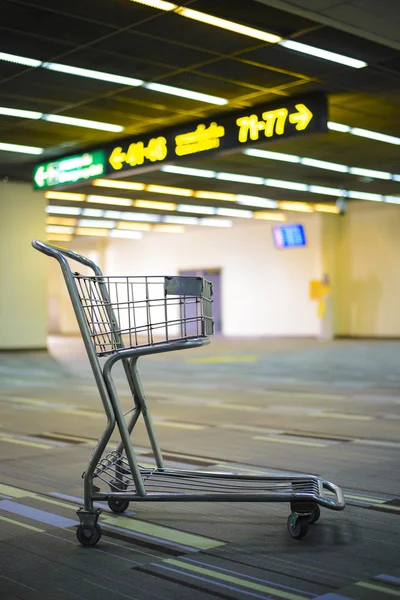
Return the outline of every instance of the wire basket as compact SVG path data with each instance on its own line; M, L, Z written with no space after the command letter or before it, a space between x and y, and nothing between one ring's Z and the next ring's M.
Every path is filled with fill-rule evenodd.
M168 342L209 336L214 333L214 325L212 315L212 284L200 277L178 277L139 276L131 277L85 276L75 273L74 277L80 300L95 350L98 356L106 356L124 348L132 348Z

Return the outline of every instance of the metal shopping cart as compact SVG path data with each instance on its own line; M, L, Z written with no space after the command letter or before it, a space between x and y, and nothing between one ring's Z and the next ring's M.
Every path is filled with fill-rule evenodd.
M84 476L84 506L76 510L81 524L77 527L77 539L85 546L95 545L101 539L101 529L97 521L102 510L94 507L94 502L107 501L110 509L115 513L124 513L131 501L289 502L292 510L287 523L289 534L294 538L302 538L307 533L308 525L319 520L321 506L335 510L343 510L345 503L341 489L328 481L312 475L250 475L166 468L156 437L137 367L138 357L159 353L198 347L208 343L208 337L213 334L212 303L212 284L199 277L131 277L105 276L94 262L72 251L35 240L31 243L35 249L59 261L107 418L107 426L94 451ZM144 468L139 465L131 439L132 432L141 415L144 421L155 462L155 468ZM122 364L133 399L133 407L124 415L112 375L112 368L120 360ZM94 272L91 277L72 272L67 258L90 268ZM121 439L115 451L107 452L107 446L116 426Z

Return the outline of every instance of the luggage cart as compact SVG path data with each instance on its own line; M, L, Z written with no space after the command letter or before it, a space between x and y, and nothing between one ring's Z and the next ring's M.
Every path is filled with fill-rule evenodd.
M101 529L97 521L102 510L94 507L94 502L106 501L113 513L124 513L131 501L289 502L291 510L287 523L289 534L298 539L306 535L309 524L317 521L320 516L320 506L339 511L345 508L344 497L340 488L328 481L312 475L254 475L184 470L166 468L156 436L137 367L139 357L159 353L198 347L209 343L208 337L213 334L212 304L212 284L199 277L131 277L105 276L94 262L72 251L35 240L31 243L35 249L57 260L60 265L82 336L107 419L107 425L90 459L84 478L84 506L76 510L81 524L77 527L77 538L84 546L94 546L101 539ZM130 436L141 415L144 421L155 462L155 468L144 468L139 465ZM133 407L124 415L112 375L112 368L120 360L122 364L133 399ZM67 258L90 268L94 275L86 276L72 271ZM107 453L107 446L116 426L121 440L115 450Z

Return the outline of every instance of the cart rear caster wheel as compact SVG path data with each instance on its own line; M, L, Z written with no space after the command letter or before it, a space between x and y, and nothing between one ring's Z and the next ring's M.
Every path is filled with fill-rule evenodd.
M318 504L314 504L312 508L311 516L309 518L309 524L311 524L315 523L319 520L321 513L320 508Z
M288 529L290 536L296 539L301 539L307 534L309 521L309 515L300 515L296 513L293 513L288 517L287 524Z
M110 498L108 501L108 505L111 511L118 514L125 512L128 509L129 505L129 500L120 499L116 498Z
M97 544L100 540L102 535L101 527L97 524L93 527L86 525L79 525L76 533L78 541L85 546L93 546Z

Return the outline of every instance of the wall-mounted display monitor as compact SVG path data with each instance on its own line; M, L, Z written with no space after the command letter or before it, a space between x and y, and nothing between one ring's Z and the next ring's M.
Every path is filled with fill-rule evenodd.
M301 247L306 245L306 239L303 225L297 224L289 224L285 225L277 226L273 227L273 235L275 247L278 248Z

